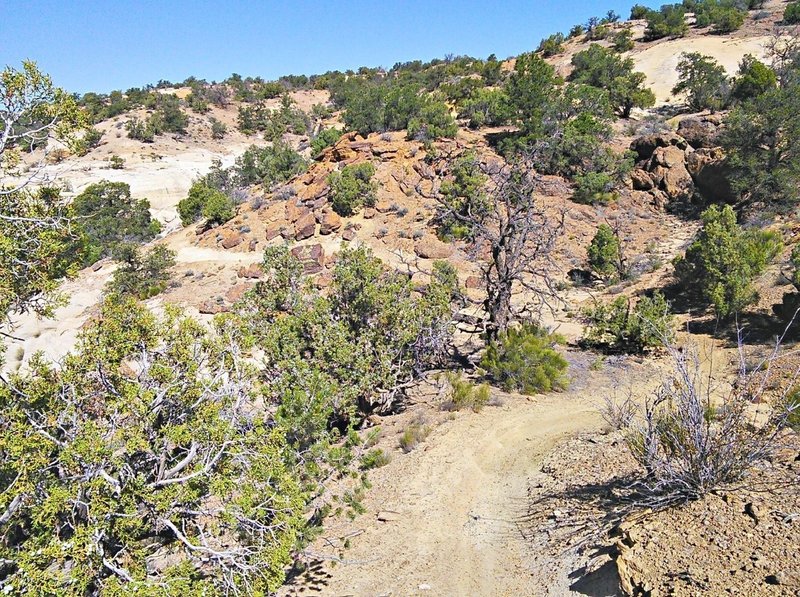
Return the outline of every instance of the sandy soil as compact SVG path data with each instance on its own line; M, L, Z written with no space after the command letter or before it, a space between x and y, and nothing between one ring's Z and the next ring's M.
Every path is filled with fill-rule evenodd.
M501 407L488 407L479 413L459 412L436 428L423 446L405 455L395 448L391 463L368 474L373 486L364 502L368 512L352 521L341 519L327 522L323 536L308 551L314 557L308 574L296 578L281 591L280 595L473 595L512 596L577 595L586 594L572 589L572 575L581 563L565 556L555 568L525 538L523 520L527 511L530 480L552 448L579 432L600 430L604 426L595 402L604 391L611 391L617 372L590 372L583 362L572 365L579 378L568 392L527 398L515 395L494 396L504 401ZM641 366L626 372L642 391L652 383L652 368ZM611 578L603 591L598 583L595 595L616 595L616 582ZM341 549L341 537L351 536L350 549Z
M743 56L750 53L762 61L765 56L765 44L769 41L769 36L732 39L727 37L703 36L686 39L663 41L631 56L634 61L636 70L647 74L646 86L650 87L656 96L657 105L676 102L670 91L679 80L676 70L682 52L697 52L710 56L716 60L725 68L729 75L734 75Z

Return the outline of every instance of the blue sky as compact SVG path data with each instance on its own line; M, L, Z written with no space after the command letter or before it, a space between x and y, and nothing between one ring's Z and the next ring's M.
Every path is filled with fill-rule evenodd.
M560 0L522 1L380 0L340 2L274 1L95 0L0 0L0 65L17 66L26 57L37 61L42 70L52 75L58 85L75 92L98 91L103 92L154 83L161 79L181 81L190 75L211 80L222 80L234 72L271 79L284 74L311 74L363 66L392 66L395 62L417 59L427 60L450 53L485 57L494 52L500 59L536 48L540 38L614 9L626 19L633 2Z

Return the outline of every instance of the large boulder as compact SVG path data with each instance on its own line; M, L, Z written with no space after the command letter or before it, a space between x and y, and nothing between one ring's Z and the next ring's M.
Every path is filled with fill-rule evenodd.
M415 243L414 250L418 257L425 259L445 259L449 257L453 254L454 250L452 246L442 242L432 234L426 234Z
M654 150L651 157L651 164L662 166L666 168L673 168L684 165L686 160L686 152L682 149L676 146L670 145L672 146L659 147Z
M321 215L320 220L320 234L327 235L340 229L342 224L342 220L340 216L331 210L324 210Z
M656 133L634 139L631 144L630 149L636 153L638 157L638 161L648 160L653 154L657 148L674 146L684 151L688 146L686 140L682 137L674 133Z
M677 133L685 139L690 146L696 149L703 148L710 148L718 145L720 133L720 120L717 115L703 117L692 117L682 120L678 125Z
M719 148L701 148L689 154L687 158L687 168L698 190L707 200L715 202L734 202L737 197L731 185L731 176L730 168L726 165L724 151Z
M309 211L295 223L295 233L294 238L298 241L312 237L314 235L316 228L316 219L313 213Z

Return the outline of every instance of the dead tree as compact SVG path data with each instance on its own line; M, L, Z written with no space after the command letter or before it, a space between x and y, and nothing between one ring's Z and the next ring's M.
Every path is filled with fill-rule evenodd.
M527 156L509 163L497 162L479 162L479 168L486 178L485 195L467 197L439 194L440 218L449 218L468 228L481 269L481 273L486 295L483 305L485 312L485 329L488 341L495 339L517 318L540 318L543 309L554 305L557 295L554 283L558 269L553 259L555 245L564 228L565 212L547 208L545 198L536 192L541 189L542 179L531 167L531 157ZM525 299L518 304L512 299L520 293L525 293Z

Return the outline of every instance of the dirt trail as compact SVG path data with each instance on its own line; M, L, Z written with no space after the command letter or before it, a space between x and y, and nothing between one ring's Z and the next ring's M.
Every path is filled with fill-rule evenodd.
M341 563L311 566L313 571L284 589L282 595L483 595L581 595L570 590L570 562L549 562L532 552L532 547L523 537L517 524L526 513L528 487L545 455L561 442L580 432L600 430L604 424L596 409L598 396L613 385L613 375L592 372L587 382L565 393L539 396L530 400L517 396L507 398L503 406L486 408L479 414L463 413L437 427L424 445L407 455L396 454L390 464L369 473L373 485L364 502L367 512L353 521L342 520L326 525L324 536L310 550L322 560L339 538L356 534ZM378 512L396 513L396 520L382 522L377 519ZM642 389L650 376L639 375ZM592 593L598 595L615 595L613 591Z

